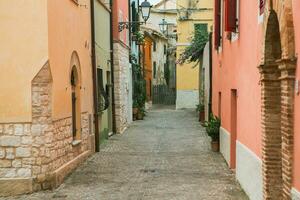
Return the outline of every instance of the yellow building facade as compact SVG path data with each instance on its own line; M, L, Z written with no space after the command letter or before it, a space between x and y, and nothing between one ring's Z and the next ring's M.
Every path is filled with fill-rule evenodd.
M207 27L209 33L213 24L213 8L214 2L211 0L177 0L177 8L178 12L177 23L177 32L178 36L176 56L177 54L177 61L180 57L180 56L184 51L186 47L190 45L192 40L195 33L195 25L203 25ZM200 65L196 63L185 63L181 65L178 63L177 68L176 80L177 92L176 109L192 108L196 108L196 105L199 104L199 97L200 79L201 75L199 69Z

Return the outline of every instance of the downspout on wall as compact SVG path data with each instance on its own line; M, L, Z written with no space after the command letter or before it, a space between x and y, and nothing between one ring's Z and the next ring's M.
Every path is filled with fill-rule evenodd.
M213 93L212 86L213 82L212 81L212 31L209 35L209 69L210 73L209 71L210 85L209 100L208 104L209 108L209 117L212 113L212 91Z
M92 54L91 58L92 60L92 71L93 91L93 95L94 111L94 115L95 135L95 151L98 152L100 151L100 143L99 126L99 122L97 104L98 101L97 96L97 78L96 61L95 38L95 24L94 7L94 0L90 0L91 10L91 32Z
M110 45L111 53L110 51L111 63L111 73L112 91L112 115L113 131L114 135L116 132L116 122L115 101L115 97L114 90L115 92L114 86L115 88L114 81L114 55L113 38L113 0L110 0L110 11L111 9L110 16ZM117 29L118 29L118 27L116 27Z

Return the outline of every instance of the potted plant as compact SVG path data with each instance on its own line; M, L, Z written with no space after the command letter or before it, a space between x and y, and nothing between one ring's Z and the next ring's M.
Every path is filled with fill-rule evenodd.
M145 114L145 110L146 92L146 84L142 73L142 69L139 65L135 64L133 64L133 104L134 112L133 110L134 118L140 120L141 120L144 118Z
M205 106L202 104L198 104L197 107L196 111L197 111L199 119L200 122L203 123L204 123L205 119Z
M209 137L211 137L211 147L212 151L217 152L219 152L219 136L220 136L219 132L220 130L221 122L219 118L213 115L211 115L209 121L205 122L206 131Z
M137 118L139 120L143 120L145 115L145 109L144 108L140 108L138 111Z

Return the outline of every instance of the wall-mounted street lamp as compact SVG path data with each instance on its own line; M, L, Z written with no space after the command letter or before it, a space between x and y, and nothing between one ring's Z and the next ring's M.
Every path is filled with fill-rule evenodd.
M174 24L173 23L169 23L164 19L162 19L162 21L159 25L161 32L167 36L169 36L169 32L168 34L169 28L170 26L174 26Z
M162 21L159 25L161 32L164 33L168 30L168 24L166 20L164 19L162 19Z
M142 15L142 17L144 20L144 22L135 21L131 22L119 22L119 32L121 32L125 29L129 29L132 25L141 25L145 23L146 23L150 16L150 13L152 6L147 0L144 0L139 7Z

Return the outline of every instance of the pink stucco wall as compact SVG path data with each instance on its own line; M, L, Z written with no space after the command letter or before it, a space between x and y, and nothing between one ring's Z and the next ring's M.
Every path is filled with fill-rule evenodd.
M72 1L48 0L48 24L49 46L49 56L50 66L53 78L53 114L54 120L71 116L71 90L70 83L71 65L71 56L74 51L76 51L79 57L80 62L81 88L81 111L91 113L93 108L92 99L92 73L90 51L91 53L91 39L90 16L90 8L89 1L86 1L87 8L79 6Z
M299 192L300 190L300 158L299 160L300 154L300 108L300 96L296 94L295 99L295 131L294 142L295 146L294 151L294 186ZM300 11L299 13L300 5L300 1L298 0L293 0L293 4L294 22L295 31L296 49L296 53L298 56L298 62L297 66L296 79L300 81L300 64L299 60L300 48Z
M239 39L233 42L228 41L223 34L223 43L222 50L218 54L216 50L213 53L213 112L218 115L218 106L219 92L222 92L222 109L221 113L222 121L222 126L230 132L231 130L231 118L230 114L231 96L231 89L237 89L237 120L237 140L246 146L258 156L260 159L262 155L261 144L262 146L261 123L261 90L259 82L260 76L258 68L262 54L262 24L258 18L258 1L242 1L240 7L240 29ZM295 95L295 124L294 167L294 173L293 186L300 192L300 159L296 159L300 157L300 95ZM300 1L293 0L294 19L296 50L298 56L300 52L300 12L297 11L300 9ZM300 81L300 63L298 60L297 69L297 75L296 79ZM248 13L253 13L250 18Z
M213 53L213 110L215 114L218 114L218 101L219 97L218 93L222 92L222 112L221 110L222 127L231 132L231 106L231 89L237 89L237 140L242 143L255 153L259 157L261 157L261 139L260 106L260 87L259 83L260 77L258 67L260 63L261 52L262 24L258 20L258 1L241 1L240 10L240 18L239 39L232 42L227 39L225 34L223 34L223 42L222 49L218 54L216 50ZM249 13L253 13L253 17L249 17Z
M128 45L129 40L128 35L129 34L128 29L125 29L121 32L118 31L118 23L121 22L128 22L129 20L129 15L128 17L129 10L128 5L128 1L120 0L116 0L114 1L113 2L113 36L114 40L118 40L123 42L123 43Z

